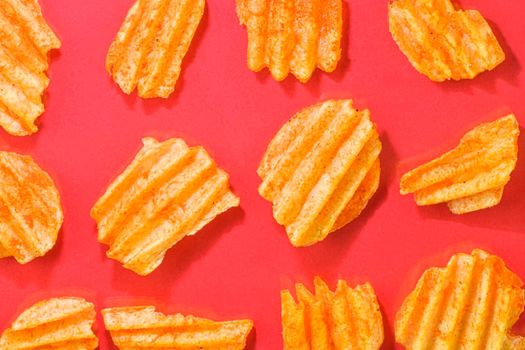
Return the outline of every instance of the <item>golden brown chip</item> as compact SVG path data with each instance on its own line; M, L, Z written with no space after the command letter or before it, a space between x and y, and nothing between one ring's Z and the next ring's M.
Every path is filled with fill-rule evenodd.
M445 268L429 268L419 280L415 289L405 300L396 316L395 329L396 341L409 350L432 349L457 350L494 349L521 350L525 344L525 338L511 335L509 332L523 310L525 303L525 297L522 280L508 269L500 258L480 250L475 250L470 254L455 254Z
M237 0L237 13L241 24L247 28L248 36L248 68L256 73L267 66L275 80L281 81L291 72L297 79L304 83L308 81L316 67L326 72L334 71L341 56L342 16L342 0Z
M28 135L38 131L35 121L44 111L42 96L50 81L45 73L48 67L48 52L61 46L60 40L56 36L43 18L40 7L37 0L1 0L0 5L0 125L10 134L18 136Z
M296 291L298 302L295 302L290 292L284 289L281 293L284 350L313 349L353 349L372 350L380 348L384 339L382 317L375 293L371 285L367 283L351 289L343 279L339 281L335 292L330 291L328 286L317 276L314 281L315 285L315 296L301 284L296 284Z
M109 49L106 60L106 69L123 91L128 95L137 87L139 97L148 98L161 97L166 98L173 92L181 71L181 64L189 48L204 11L205 0L136 0Z
M323 240L331 232L347 224L360 214L378 187L380 174L379 154L381 150L381 144L374 124L370 119L370 112L366 110L359 111L352 107L352 100L330 100L302 110L283 126L271 142L258 169L258 173L262 180L259 190L260 195L273 203L273 213L277 222L285 227L291 242L294 246L307 246Z
M193 349L210 350L214 349L235 350L241 350L245 348L247 338L253 327L253 322L249 320L241 320L218 322L192 316L185 316L180 314L166 315L156 311L154 306L125 307L109 308L102 310L105 327L109 331L114 344L121 350L130 349Z
M481 124L466 134L455 149L403 175L400 186L402 194L414 193L417 205L428 205L447 202L450 210L457 215L495 206L500 202L504 187L508 182L517 162L519 127L516 117L512 114L492 122Z
M472 79L480 73L494 68L505 60L505 55L490 27L481 14L475 10L457 10L451 0L392 0L389 5L389 21L390 31L394 39L401 50L407 57L414 68L434 81Z
M163 260L166 251L187 235L193 235L218 215L231 208L239 205L239 199L230 191L228 175L218 167L206 151L201 147L188 147L183 140L174 138L161 143L151 138L145 138L143 147L129 166L110 186L92 209L91 214L98 224L98 240L110 246L107 256L123 263L124 267L142 275L147 275L157 268Z
M2 335L0 339L0 350L50 350L54 349L69 350L92 350L98 348L98 340L92 329L95 319L95 312L94 305L81 298L71 297L62 297L41 301L24 311Z
M38 257L45 255L55 244L63 219L63 214L60 202L60 196L50 176L37 165L31 157L7 152L0 152L0 257L12 256L20 263L26 263Z

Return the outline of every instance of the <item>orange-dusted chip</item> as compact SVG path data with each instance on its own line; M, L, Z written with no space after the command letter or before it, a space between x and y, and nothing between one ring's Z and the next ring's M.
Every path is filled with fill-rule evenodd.
M500 258L480 250L475 250L470 254L455 254L444 268L431 268L425 271L414 289L404 301L396 316L395 327L395 340L409 350L436 349L451 350L462 349L466 350L489 349L523 350L525 345L525 338L509 334L512 327L517 321L525 305L525 294L522 281L508 269Z
M375 125L370 119L370 112L366 110L355 110L351 100L330 100L302 110L283 126L271 142L258 169L258 173L262 180L259 191L262 197L272 202L274 217L278 223L284 226L292 244L296 246L307 246L323 240L331 232L347 224L360 214L378 187L380 175L379 155L381 150L381 145Z
M367 283L351 289L343 279L339 281L335 292L330 291L329 287L317 276L315 280L315 294L310 293L302 284L296 284L297 303L288 290L283 290L281 294L283 341L285 350L314 349L358 349L369 350L380 349L384 338L383 323L379 305L374 291L371 285Z
M167 97L173 92L181 71L181 64L188 50L204 12L205 0L137 0L130 9L114 41L110 46L106 59L106 69L123 91L128 95L137 88L139 96L144 98Z
M36 164L31 157L8 152L0 152L0 257L13 257L20 263L26 263L38 257L45 255L55 244L57 236L63 221L63 214L60 202L60 195L49 175Z
M212 350L216 349L233 350L240 350L245 349L247 338L253 327L253 322L249 320L241 320L218 322L183 314L165 315L156 311L154 306L139 306L137 307L125 307L109 308L102 310L105 327L109 331L114 344L121 350L132 349L190 349Z
M92 329L96 315L94 305L81 298L73 297L61 297L41 301L22 312L9 328L3 333L0 339L0 350L50 350L54 349L71 350L92 350L98 348L98 340Z
M457 147L438 158L416 168L403 175L400 186L402 194L414 193L416 203L421 206L447 202L450 211L456 214L462 214L498 205L502 197L504 187L508 182L517 162L519 126L515 116L511 114L491 122L482 124L468 132L461 140Z
M10 134L20 136L32 134L38 131L35 121L44 111L42 96L49 83L49 79L45 74L48 67L48 52L61 46L60 41L44 19L37 0L1 0L0 5L0 126Z
M329 72L334 71L341 56L341 41L343 21L342 16L342 0L237 0L237 13L241 24L247 28L248 36L248 47L247 62L250 70L257 72L267 66L275 80L281 81L286 78L290 72L300 81L304 83L308 81L316 68Z
M451 0L392 0L389 5L389 27L394 40L416 70L425 75L433 81L471 79L484 71L491 70L504 61L505 55L489 25L478 11L457 9Z
M166 251L187 235L193 235L218 215L231 208L239 205L239 198L230 191L228 174L218 167L208 153L201 147L188 147L183 140L174 138L161 142L145 137L143 147L129 166L109 187L106 192L97 202L90 213L98 224L98 238L100 242L109 245L107 256L121 262L127 268L141 275L147 275L157 268L163 260Z

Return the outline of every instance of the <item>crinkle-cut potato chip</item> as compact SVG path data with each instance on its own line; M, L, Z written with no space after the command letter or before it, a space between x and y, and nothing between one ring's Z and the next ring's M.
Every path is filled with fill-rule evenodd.
M329 287L317 276L314 281L316 294L312 294L303 284L296 284L297 303L288 290L283 290L281 294L283 341L285 350L313 349L345 349L368 350L380 349L384 338L383 323L379 305L374 290L369 283L357 286L352 290L344 280L339 280L335 292L330 291Z
M96 315L94 305L81 298L73 297L61 297L41 301L22 312L9 328L3 333L0 339L0 350L92 350L98 348L98 340L92 329Z
M181 71L181 64L188 50L204 12L205 0L137 0L130 9L114 41L110 46L106 59L106 69L123 91L128 95L137 88L139 96L143 98L168 97L174 90Z
M510 181L510 176L516 165L518 153L518 137L520 132L518 122L513 114L490 122L482 124L467 133L456 148L435 159L408 172L401 179L400 190L401 194L414 193L416 203L421 206L442 203L447 203L451 212L455 214L462 214L498 205L502 197L504 186Z
M102 310L105 328L109 331L114 344L121 350L132 349L189 349L214 350L218 349L231 350L240 350L245 349L247 338L253 327L253 322L249 320L239 320L219 322L182 314L166 315L156 311L154 306L138 306L136 307L123 307L109 308Z
M45 73L48 68L48 52L53 49L58 49L61 45L60 41L44 19L37 0L1 0L0 5L0 126L6 130L10 135L21 136L29 135L38 131L35 121L44 111L42 96L50 81Z
M392 0L389 5L389 27L394 40L416 70L434 81L440 82L450 80L472 79L482 72L493 69L505 60L505 54L498 42L489 25L478 11L456 9L451 0Z
M457 254L452 257L446 267L440 268L433 267L425 271L415 288L404 301L396 316L395 327L395 340L409 350L435 349L464 350L521 350L525 348L525 338L509 334L512 326L517 322L525 304L525 295L521 279L508 269L500 258L480 250L475 250L470 254Z
M366 110L358 110L353 107L351 100L329 100L302 110L283 126L269 145L258 169L258 174L262 180L259 191L262 197L273 203L273 215L277 222L285 227L292 245L299 247L311 245L325 239L328 234L347 224L359 215L377 189L380 177L380 166L379 155L382 147L374 124L370 119L370 112Z
M342 16L342 0L236 0L238 17L242 25L247 28L248 36L248 48L247 61L249 69L256 72L268 67L275 80L280 81L286 78L290 72L300 81L304 83L308 81L317 67L326 72L333 72L336 68L341 56L341 42L343 21Z
M0 152L0 257L14 257L18 262L23 264L46 254L55 244L57 236L63 221L63 214L61 206L59 193L49 175L37 165L31 157L9 152Z
M105 193L97 202L91 211L91 216L98 224L98 240L102 243L109 245L107 256L122 263L124 267L142 275L147 275L157 268L163 260L166 251L187 235L193 235L218 215L231 208L239 205L239 198L230 190L228 174L218 167L208 153L201 147L188 147L183 140L175 138L162 142L157 141L152 138L145 138L143 147L129 166L109 187Z

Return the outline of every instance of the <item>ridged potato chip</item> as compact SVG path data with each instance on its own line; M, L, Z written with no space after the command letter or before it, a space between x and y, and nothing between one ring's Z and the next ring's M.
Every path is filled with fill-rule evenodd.
M106 69L123 91L128 95L137 88L139 96L143 98L168 97L174 90L181 71L182 61L188 50L204 12L205 0L137 0L130 9L114 41L110 46L106 59Z
M405 300L397 314L395 324L396 341L409 350L437 349L450 350L462 349L467 350L523 350L525 345L525 338L512 335L509 332L523 310L525 303L525 294L522 281L508 269L500 258L480 250L475 250L470 254L455 254L445 268L429 268L419 280L416 287Z
M367 283L351 289L343 279L338 282L336 291L332 292L320 278L316 277L314 281L315 287L315 294L310 293L302 284L296 284L297 303L293 298L290 292L286 289L281 292L283 339L285 350L312 349L344 349L369 350L380 349L384 338L383 323L379 305L374 291L371 285Z
M273 214L277 222L284 226L292 245L300 247L314 244L324 239L331 232L347 224L360 214L378 187L380 175L379 155L381 150L381 145L375 125L370 119L370 112L366 110L356 110L352 105L352 100L330 100L302 110L283 126L271 142L258 169L258 174L262 180L259 191L262 197L273 203Z
M42 96L49 83L49 78L44 74L48 68L48 52L53 49L58 49L61 45L60 41L44 19L37 0L1 0L0 5L0 126L6 130L10 135L21 136L29 135L38 131L35 121L44 111Z
M433 81L441 82L447 80L472 79L480 73L494 68L504 61L505 54L498 42L489 25L478 11L457 9L451 0L392 0L389 5L389 27L394 40L416 70L425 75Z
M342 16L342 0L336 0L244 0L237 0L237 12L240 23L247 28L248 36L248 55L247 62L250 70L257 72L267 66L275 80L281 81L286 78L290 72L300 81L304 83L310 79L314 70L318 68L326 72L334 71L341 56L341 41L343 21Z
M239 199L230 191L228 174L218 168L214 161L202 147L188 147L183 140L174 138L161 142L145 137L143 147L129 166L109 187L106 192L97 202L90 213L98 224L98 238L100 242L109 245L107 256L120 262L127 268L141 275L147 275L157 268L163 260L166 251L187 235L193 235L218 215L231 208L239 205Z
M60 202L60 195L49 175L38 166L30 156L25 156L14 153L0 151L0 257L14 257L18 262L23 264L46 254L55 244L57 236L63 221L63 214Z
M62 297L45 300L37 303L20 314L9 329L4 332L0 338L0 350L51 350L55 349L70 350L92 350L98 348L98 340L92 329L96 315L94 305L81 298L71 297Z
M217 349L232 350L240 350L245 349L247 338L253 327L253 322L249 320L241 320L218 322L192 316L185 316L180 314L166 315L156 311L154 306L140 306L138 307L122 307L103 309L102 313L106 329L109 331L114 344L121 350L134 349L188 349L213 350Z
M448 202L448 208L455 214L462 214L498 205L502 197L504 187L510 179L510 175L516 166L518 151L519 126L515 116L511 114L491 122L482 124L468 132L461 140L457 147L438 158L416 168L403 175L400 186L402 194L414 193L416 204L422 206Z

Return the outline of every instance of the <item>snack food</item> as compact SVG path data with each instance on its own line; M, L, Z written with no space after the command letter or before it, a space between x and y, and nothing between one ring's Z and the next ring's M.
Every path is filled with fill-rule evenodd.
M237 0L237 14L241 24L247 28L248 36L248 55L247 62L250 70L257 72L267 66L275 80L280 81L287 77L290 71L300 81L304 83L308 81L316 67L326 72L334 71L341 56L342 16L342 0L303 0L295 1L281 0L277 1L265 0Z
M311 293L301 284L296 284L296 291L298 302L295 302L290 292L284 289L281 293L283 340L285 350L308 349L358 349L369 350L380 349L383 342L384 335L382 317L376 296L371 285L367 283L352 289L342 279L338 282L336 291L332 292L320 278L316 277L314 281L315 287L315 295Z
M3 333L0 339L0 350L49 350L53 349L74 350L92 350L98 348L98 340L92 329L95 319L95 312L94 305L81 298L71 297L61 297L41 301L22 312L9 328Z
M247 338L253 327L253 322L249 320L242 320L218 322L192 316L185 316L180 314L166 315L156 311L154 306L139 306L137 307L122 307L103 309L102 313L106 329L109 331L114 344L121 350L130 349L149 349L153 348L170 349L195 349L210 350L214 349L241 350L245 348Z
M41 10L37 0L1 0L0 5L0 126L6 130L10 135L21 136L29 135L38 131L35 121L44 111L42 96L50 81L45 73L48 68L48 51L61 47L61 42L43 18Z
M91 216L98 224L98 240L102 243L109 245L107 256L119 261L127 268L141 275L147 275L157 268L163 260L166 251L187 235L193 235L222 212L239 205L239 199L230 191L228 175L218 167L206 151L201 147L188 147L183 140L175 138L162 142L157 141L152 138L145 138L143 147L129 166L109 187L106 192L97 202L91 211Z
M381 144L374 124L370 119L370 112L366 110L358 110L353 107L351 100L329 100L304 109L297 114L281 128L268 147L258 169L258 174L262 180L259 191L262 197L273 203L273 214L277 222L285 227L291 243L295 246L307 246L321 241L331 232L347 224L359 215L377 189L379 184L380 170L379 154L381 150Z
M481 124L467 133L456 148L433 160L410 171L402 176L400 186L401 194L413 193L417 205L429 205L447 202L450 211L456 214L462 214L498 205L502 197L504 187L510 179L510 175L516 166L518 151L519 126L516 117L512 114L490 122Z
M397 314L395 324L396 341L401 344L408 350L431 349L473 349L497 349L520 350L525 346L525 338L512 335L509 332L523 310L525 302L525 297L522 280L508 269L500 258L480 250L475 250L470 254L455 254L445 268L431 268L424 272L416 287L405 300Z
M30 156L25 156L14 153L0 151L0 257L12 256L20 263L24 264L38 257L45 255L55 244L63 219L63 214L60 202L60 195L49 175L38 166Z
M494 68L504 61L505 55L489 25L478 11L457 9L451 0L392 0L389 5L389 23L390 31L399 48L407 57L414 68L434 81L472 79L480 73Z
M123 91L128 95L137 88L139 96L145 98L161 97L166 98L173 92L181 71L182 61L188 50L204 12L205 0L137 0L130 9L114 41L110 46L106 59L106 69Z

